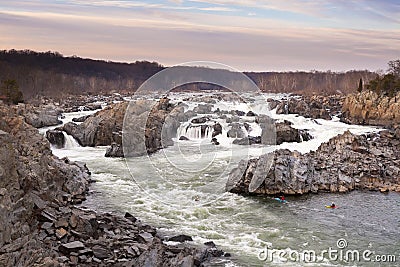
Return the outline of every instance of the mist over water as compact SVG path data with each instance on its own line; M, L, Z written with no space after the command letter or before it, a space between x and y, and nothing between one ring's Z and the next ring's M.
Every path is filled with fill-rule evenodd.
M125 159L104 157L105 147L80 147L67 137L69 145L62 149L53 149L54 154L60 157L68 156L72 160L85 162L91 171L93 179L98 181L91 186L91 193L83 205L95 210L122 213L127 211L147 223L158 227L159 231L164 234L184 233L193 237L195 243L202 243L211 240L224 250L232 254L232 261L235 266L261 266L269 264L259 260L257 256L266 245L275 249L300 250L312 249L318 252L329 247L336 248L336 242L340 237L347 240L349 248L362 250L370 249L382 254L396 254L400 243L400 214L398 206L400 202L400 194L396 193L383 194L375 192L352 192L348 194L321 194L296 197L288 197L288 204L283 204L266 197L245 197L225 192L225 183L230 170L235 167L242 158L258 156L263 153L279 148L286 148L304 153L317 149L320 144L347 130L357 134L379 130L375 128L343 124L338 121L314 120L294 115L278 115L272 112L273 118L292 121L295 128L308 129L314 139L300 143L284 143L279 146L268 147L257 145L249 147L232 144L233 139L226 137L227 124L222 120L214 118L223 125L223 136L217 138L221 145L215 146L210 143L211 130L206 130L204 136L198 127L190 127L189 122L182 123L173 145L152 155L130 159L129 166L135 166L128 169ZM255 96L253 104L246 104L222 101L214 105L214 109L227 110L253 111L258 114L268 112L263 102ZM255 137L262 132L254 122L254 118L247 118ZM172 94L172 101L181 102L189 94ZM67 114L65 122L82 115L81 113ZM280 262L281 266L302 266L302 263ZM324 207L334 201L339 208L332 210ZM344 265L343 262L325 262L326 266ZM355 262L350 265L367 266L365 262ZM192 140L186 141L177 140L183 135ZM198 103L188 103L188 110ZM149 160L154 168L148 168ZM185 161L180 160L183 154ZM321 266L320 262L313 266ZM231 262L225 266L232 266Z

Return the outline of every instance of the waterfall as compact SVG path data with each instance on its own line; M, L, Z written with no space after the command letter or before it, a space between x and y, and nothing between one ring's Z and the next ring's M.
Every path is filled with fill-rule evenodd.
M180 126L177 132L177 138L184 136L191 140L196 139L211 139L212 137L213 130L213 126L204 124L200 125L194 125L190 123L185 123Z
M70 149L78 147L80 147L79 143L77 142L73 136L66 134L68 133L63 132L64 137L65 141L64 148L66 149Z

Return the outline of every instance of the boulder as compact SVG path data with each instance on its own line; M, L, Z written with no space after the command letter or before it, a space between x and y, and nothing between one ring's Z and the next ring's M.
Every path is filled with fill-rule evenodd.
M276 144L279 145L285 142L298 142L307 141L311 139L311 135L309 135L307 131L303 130L296 129L292 127L290 122L285 120L285 121L280 123L276 123Z
M109 248L103 245L98 244L98 245L93 246L92 249L94 256L98 259L102 260L107 259L112 257L112 254Z
M196 124L203 124L210 120L208 117L202 117L198 118L195 118L191 120L191 123Z
M47 139L50 143L58 148L60 148L64 147L65 143L65 139L64 134L62 131L54 130L48 130L46 133L46 137Z
M231 117L227 117L226 120L227 123L231 123L238 122L240 121L240 117L235 115Z
M85 247L83 243L79 241L74 241L65 244L61 244L59 247L59 251L64 254L68 255L73 252L77 252L80 250L84 249Z
M106 149L105 157L124 157L123 149L122 145L116 143L112 143L110 147Z
M221 124L217 123L216 122L213 126L213 130L212 137L214 137L218 135L222 134L222 128Z
M268 98L267 101L270 111L271 110L275 109L281 102L279 100L271 99L273 98Z
M246 114L244 111L236 110L235 110L231 111L231 113L232 115L243 116Z
M231 128L230 128L227 133L227 137L232 138L242 138L246 137L246 135L242 128L241 129L241 124L237 123L232 123L230 124Z
M84 115L86 116L82 116L77 118L73 118L72 121L73 122L83 122L92 115Z
M261 139L261 143L265 145L275 145L276 143L276 129L275 120L265 115L260 115L262 116L258 116L255 118L255 122L259 124L261 129L262 129Z
M176 137L177 128L181 125L179 121L184 111L183 107L177 108L173 105L169 103L169 99L164 98L157 102L145 100L139 100L131 103L123 102L111 105L89 117L82 124L69 123L65 124L62 129L76 139L81 146L112 146L106 151L106 155L111 157L134 156L140 156L149 153L153 153L164 147L169 146L173 144L172 138ZM125 128L127 136L125 145L126 151L122 152L122 131L125 113L128 112ZM145 140L141 140L144 134ZM149 111L149 107L154 107Z
M37 107L27 104L19 104L17 107L17 113L24 116L26 122L36 128L38 128L58 125L63 123L59 119L62 113L62 111L53 105L45 105Z
M220 144L217 139L218 138L213 137L211 141L211 143L213 143L215 145L220 145Z
M193 110L195 113L200 114L211 114L212 112L213 105L211 104L198 104L198 106L196 106Z
M246 116L249 116L254 117L258 115L256 114L252 111L248 111L246 114Z

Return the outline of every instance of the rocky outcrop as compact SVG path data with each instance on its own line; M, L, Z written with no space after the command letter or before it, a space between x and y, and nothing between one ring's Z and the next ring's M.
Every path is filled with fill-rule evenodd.
M400 124L400 92L394 97L390 97L383 95L378 95L377 93L370 91L365 91L360 93L347 96L343 104L343 113L341 117L341 121L352 124L358 124L379 125L393 127L393 125Z
M285 142L298 142L308 141L312 139L312 137L307 130L302 130L293 128L291 122L285 120L284 122L280 122L275 124L276 136L276 145L279 145ZM239 138L234 140L232 144L244 145L262 144L262 136L248 136L247 137ZM267 134L268 129L264 129L262 133L264 135L264 139L270 139L270 134Z
M191 120L191 123L194 124L203 124L211 120L210 119L209 117L198 117L200 118L195 118Z
M223 256L222 251L208 245L196 246L184 243L185 239L177 239L179 243L175 245L167 245L162 242L169 239L159 237L156 229L143 223L129 213L124 216L113 214L102 214L73 206L84 201L90 181L90 173L84 164L71 162L67 158L59 159L52 155L49 144L37 130L25 122L23 117L17 115L8 107L0 106L0 178L0 266L200 266L212 265L213 258Z
M153 101L144 100L140 100L133 102L129 105L129 122L132 126L127 134L133 138L128 138L130 143L125 147L130 151L126 151L125 155L136 156L144 155L146 153L153 153L162 148L173 144L172 138L176 136L176 131L179 126L179 122L187 118L183 107L170 104L167 98L160 100L155 106ZM82 124L68 123L63 126L62 130L71 135L83 146L108 146L113 144L112 148L108 149L107 156L116 157L124 155L122 143L122 131L125 114L128 108L128 102L123 102L111 105L89 117ZM154 106L150 113L147 112L149 107ZM140 137L144 133L145 137L145 142ZM146 130L140 127L146 125Z
M303 96L300 98L291 98L287 101L283 101L277 105L276 114L298 114L307 118L319 119L323 119L330 120L333 115L338 115L340 112L342 107L343 97L338 95L325 96L314 95L309 97Z
M62 128L66 133L73 136L78 142L82 146L103 146L110 145L114 142L116 142L113 137L113 133L116 132L122 131L122 126L125 113L128 104L127 102L124 102L111 105L89 117L81 124L76 124L72 122L65 124Z
M24 117L26 122L36 128L38 128L58 125L63 123L59 119L62 113L62 110L56 106L52 104L42 105L38 107L28 104L20 104L13 107L16 113Z
M394 132L396 138L399 139L400 139L400 125L396 125Z
M112 143L110 147L107 148L105 155L105 157L124 157L123 148L121 144L116 143Z
M249 136L244 138L239 139L235 139L232 143L234 144L241 145L248 145L261 144L261 136L255 136L257 137Z
M39 263L44 263L46 257L51 257L53 252L38 240L38 235L39 218L52 217L43 209L51 203L58 205L65 205L83 202L89 183L89 173L85 165L71 162L67 159L59 159L52 155L49 144L37 130L25 122L24 118L18 115L8 107L0 106L0 141L2 145L0 149L0 216L1 220L0 235L0 266L12 266L17 264L21 266L32 266Z
M101 103L109 105L119 102L124 101L123 96L116 94L94 95L89 95L85 94L83 95L70 95L62 99L60 106L63 108L64 112L92 111L102 109Z
M312 137L306 130L302 130L296 129L291 126L292 124L291 122L284 120L286 121L282 122L276 123L276 144L279 145L285 142L295 142L299 143L304 141L308 141L312 139Z
M58 148L60 148L64 147L65 143L65 139L64 134L62 131L54 130L48 130L46 133L46 137L47 139L50 143L51 144Z
M223 129L221 124L216 122L213 126L213 130L212 137L218 136L218 135L222 134L222 131Z
M88 117L89 119L90 115L84 115L86 116L82 116L77 118L74 118L73 117L72 122L84 122Z
M268 98L267 101L270 111L271 110L275 109L281 102L279 100L271 99L273 98Z
M212 111L213 105L211 104L198 104L198 106L196 106L193 110L195 113L200 114L208 114L212 113Z
M246 133L243 131L242 126L240 123L234 122L229 124L230 128L227 133L227 137L232 138L242 138L246 137Z
M183 106L172 105L166 97L157 102L146 100L134 102L128 108L127 112L129 115L125 121L124 130L124 156L131 157L140 156L153 153L168 146L173 145L173 140L171 139L176 137L180 121L186 117ZM148 111L148 107L152 107L152 109Z
M383 131L380 135L362 136L355 136L348 131L319 146L317 151L308 153L303 155L296 151L292 152L288 150L279 150L270 155L265 155L259 158L240 162L239 166L232 171L226 185L226 190L234 193L247 194L262 194L271 195L283 193L290 195L323 192L346 192L356 189L362 189L386 191L400 191L400 140L392 133Z

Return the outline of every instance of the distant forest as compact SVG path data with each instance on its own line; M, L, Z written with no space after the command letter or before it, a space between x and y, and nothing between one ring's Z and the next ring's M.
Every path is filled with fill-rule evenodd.
M28 50L2 50L0 54L0 81L15 80L26 99L42 95L57 98L70 94L88 94L120 92L133 92L148 78L165 68L156 62L138 61L131 63L124 63L80 58L75 56L71 57L66 57L56 52L36 52ZM377 74L366 70L360 71L353 70L344 73L326 72L266 72L260 73L250 72L244 73L251 79L265 92L291 92L301 94L334 94L340 92L345 94L357 91L361 79L364 84L377 77ZM199 86L193 85L184 87L183 89L215 89L215 86L208 86L203 84Z

